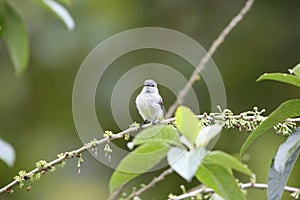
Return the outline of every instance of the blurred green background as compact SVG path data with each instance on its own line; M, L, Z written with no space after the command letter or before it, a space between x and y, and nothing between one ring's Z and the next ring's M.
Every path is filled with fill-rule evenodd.
M100 1L92 0L88 1L74 0L69 9L76 22L75 30L69 33L60 21L31 1L10 1L21 14L30 35L30 66L26 73L20 78L15 77L13 68L2 40L0 54L0 137L12 144L17 151L17 159L13 169L0 162L0 186L7 184L20 169L31 170L35 162L41 159L49 161L55 158L58 153L74 149L82 145L75 128L72 115L72 92L74 80L81 63L90 51L99 43L112 35L132 28L149 26L170 28L181 32L195 39L207 49L220 32L245 3L240 0L192 0L188 1L176 0L158 0ZM299 62L300 44L300 4L299 0L287 1L257 1L250 12L241 23L233 31L213 57L222 75L226 87L228 107L236 113L251 109L255 106L266 109L268 115L283 101L293 98L299 98L299 90L295 87L275 82L256 82L257 77L266 72L285 72ZM85 153L81 176L77 175L76 161L69 161L65 167L45 176L28 192L24 189L17 189L13 195L1 195L0 199L39 199L44 200L59 199L106 199L108 195L108 183L113 170L101 164L89 154ZM247 155L247 163L256 174L258 182L266 182L270 163L280 143L284 141L283 136L276 136L275 131L271 131L252 145ZM186 184L178 175L174 174L143 195L144 199L165 199L169 193L179 194L181 183L189 188L197 184L196 180ZM240 147L247 137L248 133L231 130L223 133L215 148L234 154L238 154ZM103 99L97 106L100 123L106 129L118 131L110 110L110 101ZM109 91L121 75L118 67L112 67L99 83L98 92L103 88ZM127 70L134 66L137 58L148 63L147 51L141 57L137 55L118 63L119 67L124 64ZM298 159L287 185L300 187L299 176L300 161ZM132 182L128 189L149 181L161 171L146 174ZM248 199L266 199L266 190L250 189L248 193ZM162 96L169 96L163 99L167 108L174 100L175 95L168 95L168 90L162 87ZM187 78L193 69L178 62L173 62ZM134 107L134 95L128 108L136 122L141 120ZM200 105L203 111L209 112L209 101L205 100ZM173 57L165 54L166 63L171 62ZM203 88L203 83L196 83L195 89ZM285 193L284 199L292 199ZM245 177L238 177L246 182ZM149 53L155 58L155 53Z

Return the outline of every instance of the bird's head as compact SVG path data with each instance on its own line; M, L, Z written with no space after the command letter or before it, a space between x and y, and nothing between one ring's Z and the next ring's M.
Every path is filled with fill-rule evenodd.
M143 92L146 93L157 93L158 91L156 82L152 80L145 80L144 83Z

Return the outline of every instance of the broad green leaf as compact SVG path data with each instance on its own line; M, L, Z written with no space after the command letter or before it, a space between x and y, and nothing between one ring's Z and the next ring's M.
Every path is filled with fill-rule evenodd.
M207 153L205 149L206 148L199 148L193 149L189 151L176 147L172 147L174 148L171 148L167 155L168 162L172 169L175 171L186 180L189 181L192 179L194 175L206 154Z
M271 128L278 123L283 121L287 119L288 118L300 116L300 102L299 98L294 100L290 100L283 103L274 111L270 114L268 118L264 121L252 132L243 145L240 152L241 155L245 153L245 152L254 141L260 136L264 134L267 130Z
M200 124L198 119L196 118L194 113L188 108L184 106L181 106L177 108L175 115L175 119L176 125L179 131L188 139L191 144L193 144L197 136L200 129Z
M282 174L284 170L285 165L287 161L295 151L295 150L299 148L300 144L300 127L298 127L287 139L283 144L281 144L278 150L274 159L274 167L278 173Z
M45 6L48 9L55 15L64 22L64 23L68 29L69 30L73 30L75 26L75 23L72 17L66 8L59 3L53 0L41 0L42 2Z
M4 27L5 41L7 45L9 55L15 69L16 75L20 75L26 70L28 66L29 54L29 47L28 36L24 25L21 18L15 9L9 4L5 2L1 5L3 12Z
M271 74L266 73L259 77L257 81L266 80L272 80L279 81L281 82L290 84L295 86L300 87L300 77L288 74L278 73L269 73Z
M248 166L244 164L240 161L234 157L224 152L220 151L213 151L209 153L208 154L203 161L203 163L208 163L221 165L225 168L230 170L231 173L233 169L234 170L243 173L249 176L253 176L253 175L252 171L248 168Z
M216 124L212 125L201 128L196 138L195 143L197 147L206 147L210 142L210 141L221 133L223 126L221 125Z
M166 156L168 151L169 151L170 147L159 143L150 143L148 144L144 144L138 147L133 151L126 156L119 164L117 168L111 177L109 186L110 188L110 192L112 192L124 184L133 179L141 174L146 172L160 162L162 158Z
M292 70L294 74L298 77L300 77L300 63L296 65Z
M14 165L16 154L15 156L15 151L13 147L8 143L0 138L0 160L4 161L8 166L12 167Z
M223 198L227 200L241 200L246 199L243 193L239 187L234 176L226 169L221 165L215 164L205 164L203 163L198 169L195 175L200 182L209 187L213 189L219 195Z
M146 129L137 134L132 141L134 145L138 145L146 143L154 143L152 142L161 143L170 144L182 147L184 146L181 143L179 137L180 139L179 132L178 134L177 129L172 126L164 125L158 125L160 126L155 126Z
M268 178L268 200L281 199L283 191L291 171L298 157L299 157L300 147L298 147L291 155L285 163L282 173L280 173L275 169L274 162L272 162L269 173Z

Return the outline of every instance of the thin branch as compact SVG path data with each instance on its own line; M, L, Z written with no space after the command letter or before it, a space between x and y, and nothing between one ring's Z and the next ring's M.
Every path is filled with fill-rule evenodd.
M178 196L169 198L169 200L180 200L188 198L197 196L197 194L202 194L214 192L215 191L211 188L201 187L196 187L196 189L191 189L191 191ZM240 188L243 189L253 188L260 189L267 189L268 187L268 185L263 183L242 183L244 184L240 184ZM292 193L293 192L300 192L300 188L290 187L285 185L284 190Z
M188 82L184 87L178 94L177 99L170 107L165 117L168 118L172 116L176 109L182 102L196 80L199 80L199 75L200 73L204 68L209 60L224 41L225 39L236 25L242 20L246 13L250 10L252 5L254 2L254 0L248 0L240 11L230 22L220 34L217 38L212 44L207 53L201 60L199 64L195 70L194 71Z
M169 174L173 173L173 170L170 168L169 168L163 172L158 176L152 179L151 183L150 181L149 183L138 190L132 193L126 198L124 199L126 200L130 200L137 196L140 196L142 193L151 188L157 183L163 180L164 180L165 176L169 175Z
M127 134L134 132L153 126L152 124L146 124L141 127L141 128L133 126L127 129L116 134L113 134L109 137L104 138L96 141L95 143L91 144L86 144L79 148L75 150L69 152L65 152L63 155L56 159L46 164L46 165L41 168L36 168L27 173L26 173L25 177L31 177L31 176L41 172L46 171L52 168L57 165L61 164L62 162L72 158L78 157L81 153L87 151L87 150L95 148L95 146L99 146L100 144L104 144L111 140L119 139L124 137ZM13 187L19 185L20 181L19 180L15 180L0 189L0 194L7 192L10 192ZM160 121L160 124L168 124L174 122L175 118L169 118L171 119L167 119Z
M83 146L73 151L64 153L62 156L48 163L42 168L36 168L27 173L25 176L28 177L43 171L44 170L50 169L55 166L61 164L62 162L67 160L71 158L77 157L83 152L105 143L106 143L110 140L118 139L119 138L123 138L125 134L128 134L139 130L139 128L137 127L131 127L117 134L113 134L109 137L104 138L96 141L93 145L86 144ZM15 180L0 189L0 194L5 192L9 192L12 188L20 183L20 181L16 180ZM147 124L142 126L142 129L146 128L151 126L151 124ZM169 123L170 119L167 119L162 121L162 123Z
M90 143L86 144L79 148L75 150L69 152L65 152L63 155L58 158L48 163L44 166L41 168L36 168L27 173L26 172L26 177L29 177L43 171L46 171L57 165L61 164L62 162L72 158L78 157L80 154L90 149L92 149L101 144L107 143L110 139L111 140L122 138L127 134L138 131L141 129L133 126L129 128L116 134L113 134L109 137L104 138L96 141L96 142L92 144ZM210 113L209 115L207 114L197 115L195 116L199 119L206 119L211 121L218 120L223 120L242 119L244 120L253 121L253 119L257 119L257 116L239 115L232 115L224 117L221 113ZM20 181L19 180L15 180L0 189L0 194L5 192L9 192L15 186L19 185ZM175 118L171 118L160 121L159 124L167 124L171 123L175 121ZM292 122L300 122L300 118L290 118L285 121ZM143 129L153 126L152 124L146 124L141 127ZM262 120L267 118L267 117L260 116Z
M110 194L109 200L117 200L119 196L123 191L126 185L126 183L125 183L113 192Z

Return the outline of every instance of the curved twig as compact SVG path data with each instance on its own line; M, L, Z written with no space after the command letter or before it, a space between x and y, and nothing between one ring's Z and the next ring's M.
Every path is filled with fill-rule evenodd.
M146 185L142 187L138 190L132 193L127 197L126 196L125 200L130 200L137 196L140 196L142 193L151 188L157 183L163 180L164 180L165 176L169 175L169 174L173 173L173 169L169 168L163 172L158 176L153 178L151 182L150 182Z
M242 20L245 15L251 8L254 2L254 0L248 0L240 11L230 22L220 34L210 47L207 53L201 60L199 64L195 70L194 71L188 82L184 87L178 94L177 99L170 107L165 117L168 118L172 116L176 109L183 101L185 97L191 88L195 81L199 79L199 75L200 73L204 68L209 60L219 47L224 41L225 39L237 24Z

